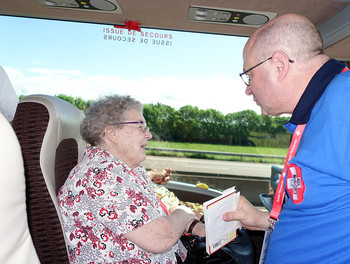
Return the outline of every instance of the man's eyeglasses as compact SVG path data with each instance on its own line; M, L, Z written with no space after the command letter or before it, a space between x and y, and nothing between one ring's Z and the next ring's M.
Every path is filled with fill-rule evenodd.
M149 130L149 128L146 123L147 122L140 121L138 122L126 122L116 123L119 125L137 124L141 125L140 126L139 128L145 133Z
M239 75L243 81L246 85L246 86L250 86L250 77L247 73L260 65L269 60L273 58L271 57L267 58L267 59L260 62L254 66L239 74ZM289 59L290 64L291 63L294 63L294 60Z

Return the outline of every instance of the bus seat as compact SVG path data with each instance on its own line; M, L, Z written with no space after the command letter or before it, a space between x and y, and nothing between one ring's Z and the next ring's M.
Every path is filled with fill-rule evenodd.
M2 66L0 66L0 111L9 122L12 121L16 110L16 106L17 106L19 100L11 83L8 76Z
M68 256L62 228L61 216L56 197L58 190L65 181L70 171L77 163L82 156L86 143L82 139L80 135L80 124L85 115L77 108L71 104L65 101L55 97L46 95L30 95L25 97L19 102L13 122L13 127L16 133L21 146L24 162L26 181L27 208L29 228L41 263L68 263Z
M17 139L16 135L7 119L4 115L0 114L0 135L2 139L2 151L0 151L0 164L1 169L0 180L0 213L1 217L0 232L0 263L4 264L21 263L40 263L30 234L26 214L25 179L23 161L20 145Z

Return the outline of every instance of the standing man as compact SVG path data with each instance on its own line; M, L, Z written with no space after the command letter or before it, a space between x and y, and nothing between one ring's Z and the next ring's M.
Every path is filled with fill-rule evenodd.
M253 100L260 106L263 114L277 116L285 113L293 115L285 127L294 134L289 153L293 153L287 159L280 187L276 193L272 213L263 212L253 207L243 196L237 212L227 212L222 216L225 221L239 220L247 228L253 230L264 230L270 226L274 228L269 242L265 263L350 263L350 118L350 71L346 71L346 66L324 54L322 38L314 25L304 17L293 13L279 16L257 29L247 42L243 51L244 65L244 72L240 74L246 85L246 95L253 95Z

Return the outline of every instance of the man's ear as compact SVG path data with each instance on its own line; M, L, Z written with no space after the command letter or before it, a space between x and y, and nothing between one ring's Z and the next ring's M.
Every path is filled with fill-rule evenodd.
M104 132L106 139L114 143L117 143L118 140L117 139L116 128L113 126L106 126L104 130Z
M271 59L275 66L277 77L279 82L283 81L287 74L289 70L290 65L289 60L289 58L285 52L281 51L277 51L272 55L272 59Z

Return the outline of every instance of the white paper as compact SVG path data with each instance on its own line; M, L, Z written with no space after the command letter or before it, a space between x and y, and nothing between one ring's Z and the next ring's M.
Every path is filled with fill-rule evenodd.
M225 222L222 217L225 212L232 211L236 211L238 207L240 197L240 193L235 191L235 187L232 187L226 190L225 190L223 194L206 202L203 203L205 219L206 241L206 250L208 254L211 254L237 237L237 228L241 228L240 222L238 221Z

